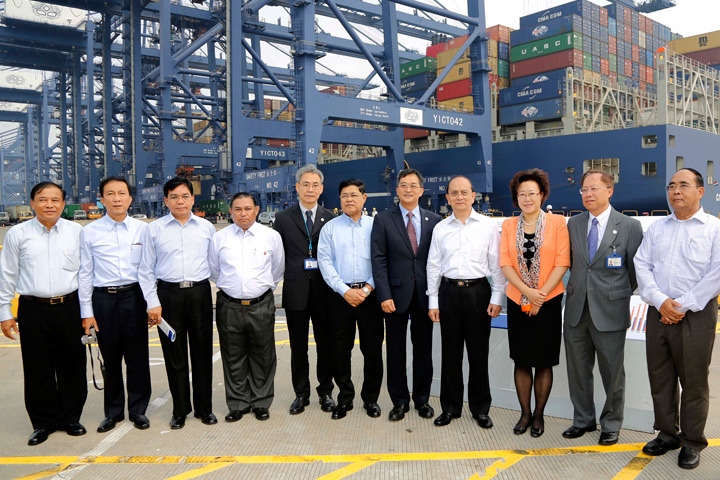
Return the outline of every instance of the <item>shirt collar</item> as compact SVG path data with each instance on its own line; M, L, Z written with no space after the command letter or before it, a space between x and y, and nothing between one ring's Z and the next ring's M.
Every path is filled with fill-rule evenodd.
M168 213L165 217L165 225L167 225L173 222L174 221L180 225L182 226L178 220L171 214L173 213ZM187 222L186 221L186 225L192 222L196 222L198 221L196 216L191 212L190 216Z
M599 224L604 225L606 224L609 218L611 210L611 206L609 204L608 206L605 211L604 211L599 215L596 217L591 213L589 212L589 220L591 223L593 218L597 218Z
M467 220L468 221L472 220L475 221L481 221L482 216L473 209L471 209L471 213ZM450 221L457 221L461 223L455 216L454 212L453 212L450 218L453 219Z
M708 222L708 214L704 210L702 205L699 210L691 217L687 220L679 220L676 216L674 212L669 216L674 220L680 222L692 220L697 220L704 224Z
M307 217L306 216L306 211L311 211L313 220L316 216L317 209L318 205L316 202L315 206L311 209L307 209L302 203L298 202L298 204L300 207L302 214L303 218Z
M130 216L126 213L125 217L122 222L117 222L108 215L104 215L101 219L96 221L101 221L105 222L105 226L109 232L114 228L116 224L123 225L127 230Z
M60 227L61 222L62 218L58 219L54 226L49 230L38 220L36 216L30 221L35 229L43 233L48 233L55 229L57 233L61 233L62 227Z
M352 220L348 215L343 212L343 216L348 224L353 226L357 225L358 226L362 226L363 219L366 217L364 214L360 216L360 218L357 223Z
M418 204L412 211L413 215L413 218L420 218L420 209ZM400 204L399 205L403 218L405 218L410 210L408 210Z
M237 234L244 235L250 234L254 236L256 235L258 227L259 229L260 227L257 221L257 220L246 230L248 231L243 231L243 229L235 224L234 221L230 228L234 228L234 232L237 236Z

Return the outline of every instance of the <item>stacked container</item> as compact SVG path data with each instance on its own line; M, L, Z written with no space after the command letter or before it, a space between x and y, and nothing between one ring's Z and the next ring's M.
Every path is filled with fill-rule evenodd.
M675 39L670 42L669 49L671 51L686 56L706 65L711 66L716 69L720 70L720 31L707 33L685 38Z
M415 101L423 94L436 78L437 60L433 57L427 56L420 59L405 63L400 66L401 88L401 92L403 96L410 101Z

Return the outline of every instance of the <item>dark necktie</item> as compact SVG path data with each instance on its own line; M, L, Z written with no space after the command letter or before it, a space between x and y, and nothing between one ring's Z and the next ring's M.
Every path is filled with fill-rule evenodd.
M313 236L312 235L313 228L312 211L308 210L307 212L306 210L306 225L309 237Z
M407 227L407 231L410 241L414 254L416 254L418 249L418 243L417 236L413 221L412 222L413 217L413 213L408 211L407 215L408 219Z
M593 218L592 223L588 237L588 248L589 258L591 263L595 255L598 247L598 222L597 218Z

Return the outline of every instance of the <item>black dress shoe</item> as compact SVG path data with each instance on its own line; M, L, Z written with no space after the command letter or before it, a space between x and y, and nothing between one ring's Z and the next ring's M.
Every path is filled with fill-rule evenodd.
M335 402L330 395L321 395L319 401L321 406L321 410L325 412L333 412L336 406Z
M217 417L212 413L210 413L206 415L202 415L195 412L194 417L200 419L203 424L208 425L214 425L218 423Z
M296 415L305 412L305 406L308 406L310 402L308 397L297 397L293 402L290 407L289 413L292 415Z
M117 423L125 420L124 415L117 415L117 416L105 418L100 424L96 431L99 433L104 433L113 429L114 429Z
M148 418L143 414L138 415L130 415L129 418L134 424L135 428L142 430L150 428L150 422Z
M607 446L617 444L619 439L619 435L618 432L601 432L598 444Z
M416 403L415 409L418 410L418 413L421 418L431 418L433 417L435 413L433 407L429 405L430 404L426 402L418 406Z
M260 407L252 409L256 419L259 420L263 421L269 419L270 415L269 414L269 410L266 408L265 408Z
M533 427L531 427L531 436L535 438L537 438L543 435L544 433L544 426L539 428Z
M186 417L184 416L172 416L170 423L171 429L182 429L185 425Z
M372 418L376 418L380 416L381 414L381 409L378 403L372 403L370 404L366 403L362 406L366 411L367 415Z
M581 437L588 432L592 432L597 430L597 425L593 425L588 427L580 427L572 426L564 431L562 434L562 436L569 439L573 439Z
M399 405L394 407L390 412L388 417L390 421L398 421L404 419L405 413L409 412L409 404Z
M87 432L85 428L82 424L78 423L73 423L66 426L58 427L58 430L66 432L69 436L81 436L86 434Z
M477 422L480 427L487 429L492 428L494 424L493 423L492 419L487 415L481 414L477 414L479 415L473 415L473 417Z
M446 412L442 412L434 421L435 426L445 426L451 423L452 419L460 418L460 414L455 414Z
M335 420L344 418L346 416L347 412L353 409L353 404L352 403L348 404L344 404L338 405L333 409L332 414L332 419Z
M670 443L666 442L659 438L657 438L647 443L643 448L642 451L645 455L656 456L664 455L667 451L676 449L681 447L680 442Z
M692 469L696 468L699 464L700 460L699 452L689 447L682 447L678 457L678 466L684 469Z
M49 434L53 433L55 429L38 429L33 432L29 438L28 443L29 446L33 446L38 445L44 442L48 439Z
M520 435L525 434L530 424L530 422L523 424L523 419L521 418L517 423L513 429L513 433L516 435Z
M239 421L243 416L245 414L249 413L251 409L247 409L243 410L231 410L225 417L225 421L230 423Z

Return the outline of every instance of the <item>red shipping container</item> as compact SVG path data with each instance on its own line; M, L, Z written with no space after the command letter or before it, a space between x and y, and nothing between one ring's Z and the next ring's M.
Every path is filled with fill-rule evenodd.
M264 108L267 110L271 110L272 108L272 100L267 98L265 98L264 101Z
M654 84L654 71L653 67L646 66L646 82L650 84Z
M612 54L616 55L617 53L617 40L615 36L609 36L609 53Z
M638 30L641 31L645 32L646 30L646 17L643 15L639 15L639 23Z
M632 62L630 59L626 59L624 60L625 68L625 76L630 77L632 77Z
M641 81L639 84L639 90L642 91L646 91L646 83Z
M646 80L646 68L640 67L639 70L639 78L640 82L645 82Z
M637 45L632 45L631 49L632 51L632 57L631 57L633 62L639 62L639 46Z
M404 128L404 139L414 139L427 137L429 134L429 130L423 129Z
M486 30L486 37L501 42L506 43L510 43L510 28L506 26L500 25L489 27Z
M601 72L599 72L603 75L608 75L609 73L609 60L605 59L601 59Z
M472 94L472 87L471 80L470 78L441 85L437 88L437 101L443 101L468 96Z
M465 42L468 38L469 35L465 35L451 39L447 42L448 44L448 50L450 50L461 47Z
M701 63L708 65L715 65L720 64L720 48L715 48L713 49L685 54L685 56L693 59Z
M616 86L617 84L617 75L619 75L615 72L610 72L609 75L609 80L610 78L611 85Z
M631 42L632 40L632 29L631 25L627 24L625 24L623 28L625 29L623 30L624 36L624 41ZM620 28L619 24L617 28Z
M645 25L645 33L651 34L652 36L654 22L651 18L647 17L646 16Z
M497 85L498 83L498 76L494 74L489 74L489 84L490 86Z
M608 26L608 10L604 8L600 8L600 24L604 26Z
M267 146L270 147L288 147L289 145L289 140L285 139L267 139Z
M436 44L428 46L426 50L426 56L436 58L438 53L448 51L448 43L444 42L442 43Z
M583 67L583 50L573 49L554 53L531 59L510 63L510 78L512 79L558 69L570 67Z

